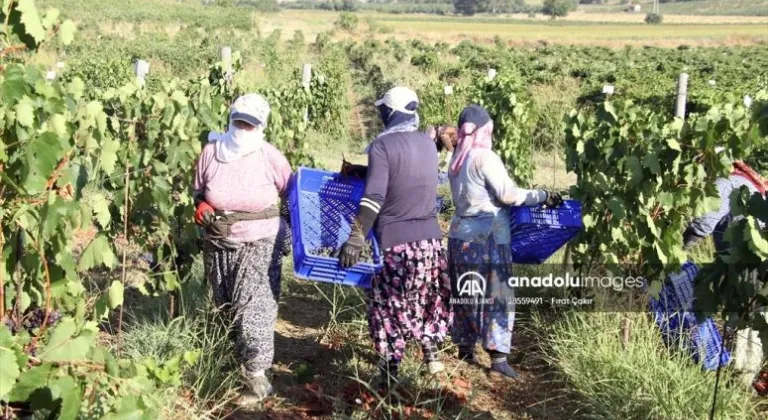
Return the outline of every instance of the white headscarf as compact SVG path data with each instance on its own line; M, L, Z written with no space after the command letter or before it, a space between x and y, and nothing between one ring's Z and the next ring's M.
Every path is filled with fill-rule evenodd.
M231 107L229 127L227 132L222 134L214 132L209 133L208 142L216 142L216 159L221 162L228 163L260 150L263 146L265 139L264 129L266 129L270 108L265 98L257 94L248 94L238 98ZM251 130L238 129L233 122L238 120L246 122L256 127Z

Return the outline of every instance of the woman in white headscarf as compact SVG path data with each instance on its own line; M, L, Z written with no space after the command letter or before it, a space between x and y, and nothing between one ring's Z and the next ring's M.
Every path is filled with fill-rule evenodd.
M242 366L249 391L245 396L261 400L272 393L272 387L264 372L271 367L274 354L274 327L277 317L282 255L287 227L279 210L280 199L286 192L292 169L283 154L265 140L264 132L270 110L267 101L259 94L248 94L237 99L231 107L229 130L225 134L212 133L197 162L195 182L196 222L204 227L205 234L203 244L205 271L212 288L216 305L227 309L233 317L237 355Z

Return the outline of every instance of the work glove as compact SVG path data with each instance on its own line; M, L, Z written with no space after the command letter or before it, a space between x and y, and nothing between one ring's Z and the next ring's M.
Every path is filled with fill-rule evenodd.
M555 208L563 204L563 199L560 193L554 192L546 191L547 197L544 202L545 206L551 208Z
M683 232L683 249L687 251L691 249L695 244L705 237L699 236L690 226Z
M342 246L339 257L339 263L342 268L348 268L354 266L358 262L365 243L365 239L358 221L357 220L353 226L351 234L349 238Z
M282 199L280 207L280 217L284 222L286 227L283 240L283 244L282 255L286 256L290 254L292 249L292 235L290 214L287 199Z
M343 161L340 172L343 176L348 177L354 177L358 178L365 179L367 175L367 166L363 165L356 165L346 161L343 157Z
M213 220L215 214L215 210L205 201L201 201L196 207L195 216L195 221L198 225L203 226L210 224Z

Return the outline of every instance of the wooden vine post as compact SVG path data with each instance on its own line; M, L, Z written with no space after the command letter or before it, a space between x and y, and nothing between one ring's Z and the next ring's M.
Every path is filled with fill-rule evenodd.
M677 97L675 115L678 118L685 119L686 105L687 97L688 79L689 77L687 73L681 73L679 76L677 86Z
M227 83L231 83L233 78L232 57L232 51L231 47L225 46L227 47L222 47L221 52L221 60L223 64L224 70L224 78Z
M143 87L145 83L145 78L149 71L150 66L148 62L140 59L135 62L134 67L135 73L137 78Z

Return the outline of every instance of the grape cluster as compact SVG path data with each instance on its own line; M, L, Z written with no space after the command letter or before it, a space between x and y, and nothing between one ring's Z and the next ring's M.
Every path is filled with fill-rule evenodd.
M9 317L4 317L3 321L6 327L10 330L13 335L17 334L21 326L30 333L41 326L45 317L45 308L35 308L35 309L27 311L22 317L20 324ZM61 313L57 310L53 310L49 315L47 324L49 328L55 326L61 318Z
M24 328L31 332L33 330L41 326L45 317L45 308L37 308L24 316L23 320L23 324ZM49 314L48 321L48 327L54 327L58 321L61 317L59 310L54 310Z

